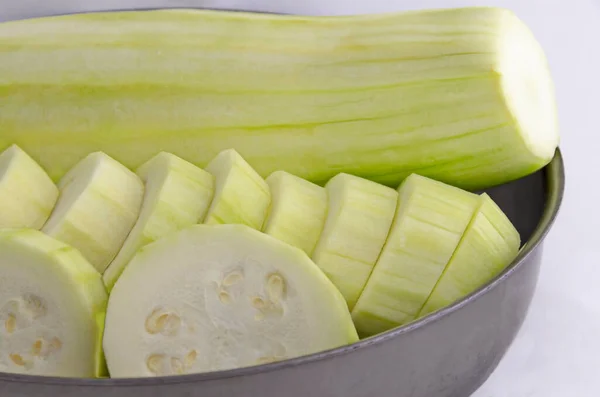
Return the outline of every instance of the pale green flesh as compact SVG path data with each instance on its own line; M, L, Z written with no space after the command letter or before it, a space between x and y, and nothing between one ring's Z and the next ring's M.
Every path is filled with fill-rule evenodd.
M91 264L102 274L116 255L133 227L139 214L144 192L144 185L137 175L104 153L94 152L85 157L62 178L59 184L60 196L50 217L42 229L45 233L78 249Z
M90 263L75 249L36 230L30 229L2 229L0 233L0 372L66 377L99 377L107 374L101 344L104 326L107 297L100 275Z
M304 355L357 342L358 336L342 295L303 251L244 225L195 225L147 245L140 250L120 277L111 293L107 309L106 328L103 345L111 377L141 377L205 372L250 366Z
M258 230L261 230L269 210L271 200L271 196L268 184L244 159L235 149L227 149L220 153L206 166L206 170L215 177L214 196L205 219L204 224L243 224Z
M515 179L539 169L551 160L559 141L552 83L542 50L526 27L510 11L493 8L461 8L457 9L346 17L304 17L201 11L166 11L84 14L8 23L0 25L0 149L17 142L57 178L86 153L101 149L129 167L136 167L159 150L169 151L202 167L221 151L233 147L264 177L279 169L315 182L324 183L340 171L395 186L413 171L463 188L478 189Z
M145 192L139 217L118 254L103 274L103 278L106 288L110 291L126 266L139 248L166 235L203 221L205 215L212 200L214 188L214 178L211 174L176 156L163 151L148 161L137 170L137 174L145 184Z
M312 256L313 260L332 281L344 296L350 309L354 306L375 264L388 235L397 205L398 193L393 189L362 178L342 173L331 179L326 186L328 197L328 213L323 231Z
M418 175L412 174L399 188L399 201L395 217L385 245L369 279L352 312L354 322L361 335L369 336L408 323L415 319L431 293L451 257L479 204L478 195Z
M276 171L266 179L270 189L272 200L268 216L263 227L263 232L302 250L310 257L316 245L324 226L327 212L327 191L322 187L314 184L303 179L283 171Z
M29 228L38 229L42 227L50 215L58 197L59 192L57 187L44 170L26 153L16 145L12 145L0 154L0 228Z
M519 250L520 240L519 234L508 218L487 194L481 194L480 199L480 205L476 214L467 228L456 250L433 291L417 317L421 317L447 306L474 291L489 281L503 270L516 256Z

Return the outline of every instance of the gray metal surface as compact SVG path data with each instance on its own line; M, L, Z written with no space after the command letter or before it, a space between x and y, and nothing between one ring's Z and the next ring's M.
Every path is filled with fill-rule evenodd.
M558 150L552 163L541 171L520 180L487 190L512 220L526 243L518 257L508 269L481 289L449 307L407 326L362 341L351 346L306 357L258 367L214 373L165 378L110 380L65 379L24 376L0 373L0 397L7 397L213 397L381 397L467 397L481 385L493 371L514 339L527 313L535 287L542 258L543 240L552 225L561 203L564 186L564 169L561 155ZM7 15L5 10L0 9L0 20ZM19 17L33 16L21 13Z

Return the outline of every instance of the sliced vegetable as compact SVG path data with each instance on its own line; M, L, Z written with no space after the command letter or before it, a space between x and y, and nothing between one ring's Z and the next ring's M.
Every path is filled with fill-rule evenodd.
M38 229L42 227L50 215L58 197L58 188L43 169L26 153L16 145L12 145L0 154L0 228L31 228Z
M323 229L327 211L327 193L324 188L284 171L276 171L266 179L270 189L272 200L269 214L263 227L263 232L303 250L307 255L311 256Z
M244 159L235 149L228 149L221 152L207 165L206 170L215 177L215 193L204 223L209 224L242 224L247 225L255 229L260 230L269 211L271 196L268 184Z
M344 296L350 309L352 309L370 275L388 235L397 205L398 193L393 189L359 177L341 173L330 180L326 185L328 196L328 214L322 234L312 255L314 261L332 281Z
M220 151L234 147L264 177L280 169L321 185L340 171L395 186L413 172L463 188L478 189L517 179L541 168L553 158L559 139L554 90L544 51L526 25L507 9L488 7L461 8L338 17L271 15L200 10L168 10L79 14L11 22L0 25L0 149L17 142L57 179L84 154L101 149L132 169L162 149L203 166Z
M142 248L126 268L112 290L108 305L104 346L109 370L112 378L184 374L228 369L266 363L304 355L356 342L358 337L342 295L303 251L245 225L196 225L160 239Z
M42 229L47 234L79 250L84 256L102 274L120 249L138 217L144 192L144 185L137 175L107 155L101 152L94 152L85 157L63 177L59 183L60 195L52 214Z
M354 321L361 336L370 336L410 322L416 318L443 272L476 210L479 204L479 199L477 195L413 173L399 187L399 205L387 241L369 279L352 312Z
M103 274L104 283L110 291L123 270L139 248L166 235L203 221L213 197L214 185L214 178L211 174L184 160L170 153L161 152L145 163L137 170L137 174L145 184L145 193L139 217L118 254Z
M36 230L30 229L2 229L0 233L0 372L67 377L96 377L104 375L106 371L101 345L107 299L107 295L99 273L77 250Z
M485 193L480 196L480 203L476 214L467 228L455 252L424 306L419 313L419 318L449 305L479 288L497 275L514 260L518 253L520 244L520 237L518 231L494 201Z

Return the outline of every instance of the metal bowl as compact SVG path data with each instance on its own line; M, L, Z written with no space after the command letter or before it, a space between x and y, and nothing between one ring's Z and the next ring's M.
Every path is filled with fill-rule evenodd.
M196 397L254 397L365 397L386 396L409 397L467 397L480 387L494 370L512 343L526 316L537 282L545 237L553 225L562 201L565 179L561 152L557 150L553 161L543 169L522 179L486 190L505 212L519 231L524 244L516 260L497 277L473 293L450 306L407 325L345 347L267 365L202 374L157 378L123 379L81 379L42 377L0 373L0 396L5 397ZM14 19L27 16L25 12L13 15Z

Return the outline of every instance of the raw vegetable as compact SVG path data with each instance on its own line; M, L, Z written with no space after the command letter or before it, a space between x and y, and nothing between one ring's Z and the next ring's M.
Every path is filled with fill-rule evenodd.
M108 304L105 335L103 344L111 377L141 377L205 372L261 364L312 353L356 342L358 337L342 295L303 251L245 225L195 225L144 246L126 268L112 290Z
M324 229L313 253L312 258L343 294L351 311L370 275L388 235L397 205L398 193L393 189L362 178L347 174L341 173L330 180L326 185L328 196L328 213Z
M43 169L26 153L16 145L12 145L0 154L0 228L31 228L38 229L42 227L50 215L58 197L58 188Z
M90 263L75 249L36 230L30 229L2 229L0 236L0 372L67 377L96 377L104 375L106 371L101 345L107 297L100 275Z
M462 8L337 17L265 15L202 10L171 10L80 14L2 23L0 31L0 150L16 142L57 179L88 152L102 150L132 169L162 149L202 166L222 150L235 147L263 178L280 169L321 184L342 171L396 187L408 175L416 173L463 188L480 189L516 179L540 169L552 159L559 140L553 83L542 48L525 24L508 10L488 7Z
M327 212L327 193L324 188L284 171L276 171L266 179L270 189L272 200L269 214L262 230L268 234L300 249L310 256L315 247L323 229Z
M480 202L478 210L464 234L457 248L432 293L419 314L419 318L447 306L474 291L492 279L514 260L519 250L520 242L520 235L508 218L490 197L485 193L480 196Z
M461 189L418 175L412 174L398 187L399 197L397 211L385 245L369 279L352 312L354 322L361 336L369 336L407 323L415 319L431 293L462 237L479 204L479 196Z
M235 149L227 149L218 154L205 168L215 177L215 192L204 223L209 224L242 224L247 225L260 231L268 213L271 200L271 196L268 184L240 155Z
M47 234L79 250L84 256L102 274L120 249L138 217L144 191L143 183L136 174L102 152L95 152L88 155L73 167L59 182L60 196L50 217L42 229Z
M103 278L106 288L110 291L123 270L139 248L166 235L203 221L213 196L214 184L214 178L211 174L180 158L170 153L161 152L142 165L136 172L145 185L145 192L139 217L118 254L103 274Z

